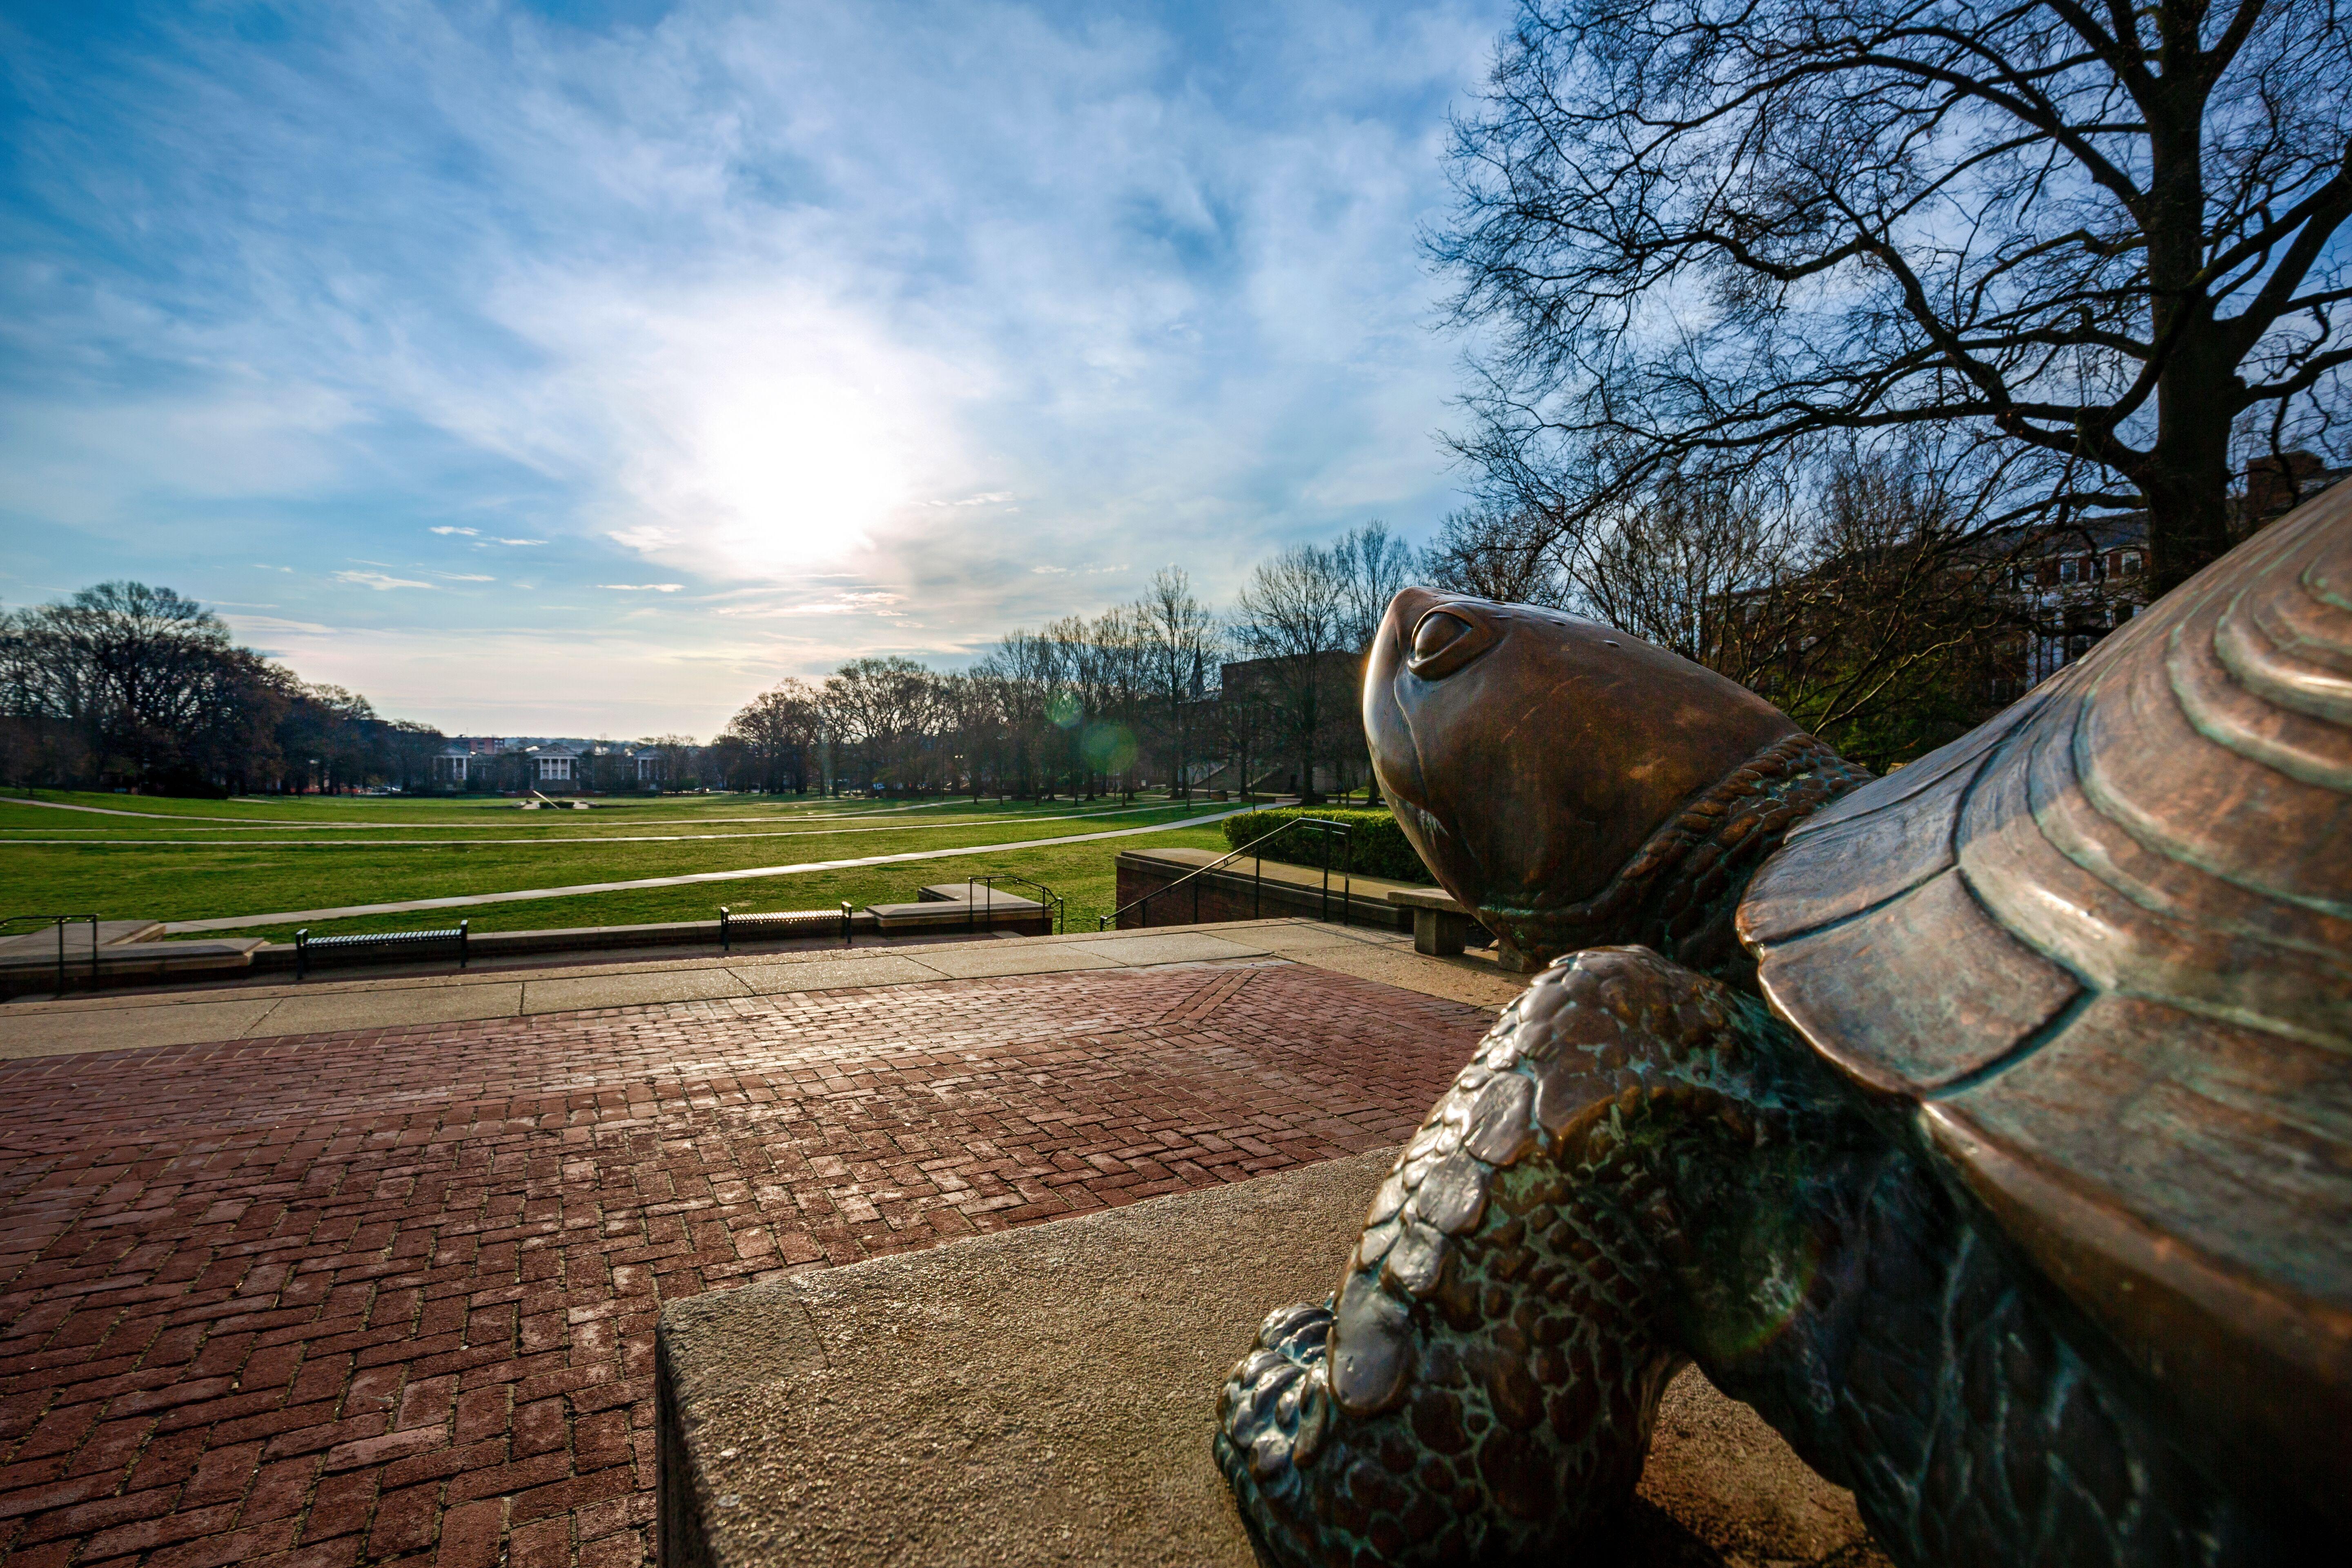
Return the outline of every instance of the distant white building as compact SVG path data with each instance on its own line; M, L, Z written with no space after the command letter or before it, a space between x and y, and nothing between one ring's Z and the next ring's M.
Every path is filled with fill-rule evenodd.
M485 785L491 779L490 763L507 744L500 738L458 736L451 739L433 760L433 778L436 784L458 790Z
M582 762L584 754L582 751L562 742L555 742L527 748L524 752L532 786L545 793L571 792L583 787Z

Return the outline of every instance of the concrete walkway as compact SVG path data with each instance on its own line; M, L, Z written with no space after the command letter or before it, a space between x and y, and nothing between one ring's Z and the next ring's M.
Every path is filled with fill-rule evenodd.
M1485 958L1434 959L1413 953L1408 937L1302 920L1277 920L1035 938L1003 938L902 948L841 949L475 973L466 973L89 997L0 1007L0 1059L501 1018L600 1008L1230 959L1285 959L1450 1000L1497 1009L1522 990L1527 977L1502 973Z
M1270 1309L1324 1298L1397 1151L1386 1149L1147 1202L677 1301L660 1318L662 1563L719 1568L901 1568L908 1564L982 1563L1003 1568L1253 1568L1258 1563L1210 1451L1216 1391ZM1752 1409L1726 1398L1691 1367L1666 1392L1625 1540L1581 1557L1634 1565L1892 1568L1871 1542L1849 1494L1814 1474Z
M662 1305L701 1292L1318 1163L1398 1144L1475 1047L1492 1016L1477 1008L1271 957L1144 963L1171 932L1058 945L1075 972L897 984L630 1006L607 992L552 999L569 1013L329 1032L0 1062L0 1557L12 1568L642 1568L654 1533L654 1321ZM1170 1390L1205 1408L1215 1383ZM999 958L1024 946L1003 938L970 951ZM1193 951L1247 949L1192 932Z
M166 932L173 934L328 921L337 919L577 896L636 889L766 878L965 856L1003 853L1127 837L1204 826L1257 808L1243 805L1224 811L1155 825L1037 839L803 863L484 894L451 896L355 906L167 922Z

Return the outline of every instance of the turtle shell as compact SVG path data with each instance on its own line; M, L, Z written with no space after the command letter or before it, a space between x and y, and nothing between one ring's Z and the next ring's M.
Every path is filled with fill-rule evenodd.
M2286 1489L2339 1518L2352 1507L2352 482L2275 521L1976 732L1838 801L1800 826L1754 879L1738 920L1769 1002L1836 1068L1904 1113L2042 1276L2104 1331L2189 1442L2235 1476Z

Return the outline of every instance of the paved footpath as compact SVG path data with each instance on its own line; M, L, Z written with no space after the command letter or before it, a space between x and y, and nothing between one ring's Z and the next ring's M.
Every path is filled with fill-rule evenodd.
M394 1563L637 1565L653 1552L652 1327L663 1301L803 1267L826 1266L1368 1150L1404 1138L1493 1017L1483 1008L1272 957L793 992L0 1062L0 1554L11 1568Z

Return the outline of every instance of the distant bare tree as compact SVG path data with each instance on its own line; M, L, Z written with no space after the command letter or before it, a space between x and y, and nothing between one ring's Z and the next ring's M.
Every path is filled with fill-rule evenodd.
M1186 572L1171 565L1155 573L1147 593L1135 607L1146 642L1146 686L1160 717L1160 739L1171 791L1180 797L1190 798L1191 769L1202 748L1195 718L1215 682L1221 638L1216 620L1194 597Z
M753 787L768 793L786 789L804 795L814 771L813 764L823 725L822 695L804 681L792 677L756 698L734 716L719 741L732 744L748 768Z
M1391 599L1410 581L1414 564L1414 554L1383 522L1376 519L1343 535L1331 548L1331 566L1340 581L1346 605L1347 625L1343 636L1352 650L1367 647Z
M1003 775L1012 793L1024 799L1051 790L1060 767L1066 732L1055 721L1057 712L1066 713L1076 701L1067 692L1060 648L1055 639L1021 628L1001 637L997 647L974 666L973 674L991 684L1002 717L1009 755Z
M656 768L661 787L670 790L684 790L700 783L696 764L698 750L692 737L685 734L667 733L644 737L637 744L654 749L657 753Z
M2352 213L2352 22L2333 0L2154 0L2135 6L2036 0L1524 0L1477 112L1455 127L1456 213L1431 247L1454 280L1454 318L1483 331L1461 450L1499 492L1571 535L1651 496L1679 472L1811 458L1820 442L1929 427L1957 431L2000 461L2008 484L1984 525L2087 508L2147 507L2155 591L2178 583L2229 547L2232 438L2277 449L2333 440L2352 350L2338 324L2352 290L2342 226Z
M1290 547L1257 565L1237 596L1233 630L1235 643L1254 659L1265 660L1272 679L1272 698L1299 765L1299 786L1303 799L1316 800L1315 768L1326 751L1325 726L1333 716L1330 687L1333 671L1354 651L1349 587L1331 552L1309 544Z
M230 642L226 627L209 610L171 589L115 581L80 591L65 601L0 616L0 763L12 781L75 785L111 784L142 790L214 794L310 781L323 787L350 787L387 778L415 783L429 765L421 762L442 740L430 727L382 721L364 698L334 687L304 685L292 672Z
M1691 490L1663 518L1654 580L1680 580L1679 591L1644 601L1650 619L1632 628L1660 640L1668 627L1696 626L1696 643L1670 645L1761 693L1855 760L1881 768L1958 734L1985 715L1979 709L1991 685L1994 640L2015 618L2014 607L2000 589L2009 557L1973 528L1975 497L1953 489L1916 451L1850 455L1829 466L1824 487L1809 500L1808 527L1789 527L1765 497ZM1643 573L1639 562L1622 554L1609 563L1622 576Z
M1479 505L1455 510L1444 519L1436 536L1422 553L1418 567L1421 579L1429 586L1489 600L1560 607L1568 602L1568 585L1557 558L1564 539L1555 521L1538 511L1505 505Z
M901 656L859 658L845 664L824 681L821 701L840 742L860 759L862 764L855 781L859 787L922 788L929 784L923 743L929 738L937 697L937 677L921 664Z

